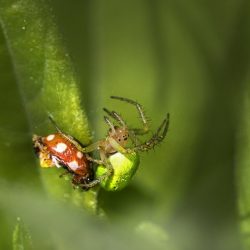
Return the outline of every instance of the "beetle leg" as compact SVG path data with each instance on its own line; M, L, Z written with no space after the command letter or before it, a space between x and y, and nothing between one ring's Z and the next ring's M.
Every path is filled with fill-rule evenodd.
M70 135L63 132L59 127L55 121L52 117L51 115L47 116L49 117L49 119L59 133L63 136L74 145L76 146L79 151L82 147L79 143L77 143L75 139L71 136Z
M66 175L70 174L70 172L68 171L66 171L62 173L59 175L59 178L61 178Z

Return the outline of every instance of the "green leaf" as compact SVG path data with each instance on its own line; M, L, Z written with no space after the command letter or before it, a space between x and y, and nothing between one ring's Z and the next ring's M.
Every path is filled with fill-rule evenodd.
M166 231L158 225L150 221L142 221L136 228L136 232L140 238L141 236L142 238L142 239L153 242L156 249L162 249L170 244L168 243L169 237ZM169 249L173 249L171 248L169 247Z
M20 218L17 218L17 222L15 228L13 232L13 250L29 250L33 249L32 244L31 236L29 232Z
M69 55L63 43L53 18L52 10L41 0L0 0L0 21L3 31L18 85L29 123L30 127L30 133L36 133L40 135L46 135L56 130L48 121L48 114L52 115L60 128L85 144L89 144L91 140L91 136L86 115L81 105L80 94L78 87L79 81L75 74L73 65ZM62 198L68 197L80 206L96 211L96 192L85 193L80 190L72 190L71 182L66 182L62 179L58 178L59 173L51 171L41 171L42 179L48 191L56 190L59 192L51 192L61 199Z
M166 140L158 147L146 154L140 154L140 166L131 184L119 192L108 192L101 190L99 199L110 221L121 222L117 227L123 229L125 225L129 225L129 230L147 218L155 225L167 232L167 242L149 225L142 225L143 233L148 231L152 239L145 233L145 238L154 241L162 238L166 250L173 242L177 249L240 249L236 203L238 199L235 194L235 141L239 120L241 91L245 91L243 85L249 65L249 1L196 1L132 1L99 1L70 1L54 0L49 3L54 7L61 31L76 65L77 75L82 80L79 86L95 129L95 141L105 137L107 128L102 121L102 107L117 111L131 128L140 125L135 108L109 100L108 96L117 95L135 99L144 106L151 121L150 126L154 132L168 111L171 115L170 127ZM1 92L0 105L2 109L0 122L1 136L0 160L1 177L9 180L7 188L1 191L1 208L6 206L6 217L1 213L1 222L0 248L7 249L8 227L7 221L13 210L28 223L33 222L32 235L35 244L34 230L42 228L37 235L44 236L48 231L48 223L54 222L52 229L60 239L56 244L56 248L67 249L96 248L116 249L121 247L130 248L134 245L130 234L121 233L121 237L117 237L117 228L112 226L110 232L99 225L95 227L92 222L81 216L76 216L63 202L63 213L57 207L53 209L42 200L39 204L40 195L36 193L26 200L23 192L20 188L10 191L16 180L27 180L25 186L34 180L34 160L32 156L30 141L31 133L27 137L15 136L20 132L27 131L22 104L28 107L27 112L31 118L29 123L36 134L45 135L54 129L47 121L47 106L54 106L52 112L58 125L65 131L82 140L81 135L63 116L57 116L57 110L61 115L69 100L61 100L62 106L56 94L47 101L43 92L31 85L28 90L22 91L23 87L30 79L20 77L20 72L36 67L36 76L33 81L43 82L44 50L48 49L42 40L32 54L29 50L31 41L22 37L28 32L26 20L15 14L11 21L6 6L10 10L13 3L20 3L21 7L32 10L27 16L31 19L31 23L54 23L52 14L43 2L32 1L25 7L24 1L0 0L0 13L5 30L8 46L12 52L16 42L20 45L20 53L12 53L12 58L25 57L16 69L23 100L27 100L26 93L30 90L35 102L19 102L17 88L11 84L14 76L8 67L9 78L6 77L5 60L1 60ZM247 129L243 129L239 143L237 164L240 207L243 228L248 237L249 228L248 215L249 210L248 137ZM47 189L57 197L68 201L71 194L70 179L58 179L58 169L44 170L42 175ZM48 25L42 30L37 24L34 33L43 30L43 41L49 39L48 31L53 29L53 25ZM139 240L142 244L137 248L145 248L145 240ZM11 26L15 21L18 28L12 31ZM26 216L20 215L21 205ZM57 89L54 81L53 92L58 93ZM248 120L248 112L244 111L245 120ZM10 203L9 199L14 194L16 198ZM42 18L38 18L37 12L42 13ZM40 214L35 213L38 206ZM40 51L39 56L32 56ZM144 142L148 137L140 139ZM11 134L14 139L10 141Z
M32 233L32 238L34 249L42 250L47 249L91 249L95 250L102 249L119 249L123 250L130 249L159 249L172 249L161 245L166 242L165 230L155 225L143 223L139 228L134 226L116 225L110 226L110 223L104 223L85 212L80 211L74 207L53 201L40 193L31 189L27 189L25 185L21 187L22 191L20 194L20 186L10 185L0 181L0 198L3 203L2 209L6 211L12 216L17 213L29 225L29 229ZM25 228L21 222L15 230L15 239L18 239L18 245L25 238L29 238ZM146 230L152 232L153 237L157 242L147 236ZM142 238L138 237L138 233Z
M239 127L238 141L237 170L237 175L238 199L241 227L242 232L245 237L243 238L246 246L246 249L250 249L250 200L250 153L249 155L250 149L250 115L249 117L250 111L250 87L249 83L250 79L250 75L249 73L246 80L248 83L247 91L243 94L243 109L240 126Z

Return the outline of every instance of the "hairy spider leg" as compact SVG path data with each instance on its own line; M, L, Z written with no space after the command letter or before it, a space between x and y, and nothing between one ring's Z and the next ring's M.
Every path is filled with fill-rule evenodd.
M131 140L134 146L137 146L140 141L139 140L136 135L143 135L147 133L148 133L149 129L148 126L148 122L144 113L143 108L140 104L130 99L121 97L113 96L111 96L111 98L121 100L129 103L135 105L139 113L140 117L143 122L143 124L147 124L145 125L147 126L143 125L143 129L140 128L128 129L130 137ZM117 121L118 121L119 124L124 127L126 126L125 122L123 119L117 112L113 111L109 111L108 109L104 108L103 109L106 113Z
M131 104L135 106L139 114L141 120L143 124L143 128L142 129L140 128L130 129L137 135L143 135L147 133L148 133L149 129L148 121L144 112L143 107L142 105L135 101L134 100L122 97L115 96L111 96L110 98L126 102Z
M100 156L102 163L103 164L100 164L105 166L107 170L106 173L94 180L89 183L81 184L80 186L83 188L91 188L95 186L101 182L106 178L107 178L114 173L113 167L109 161L104 151L100 149Z
M167 133L169 127L170 115L168 112L167 115L165 119L166 123L162 134L163 139L162 140L164 139ZM160 131L163 126L163 123L158 129L157 133L160 133Z
M142 144L139 145L134 147L134 148L127 149L128 154L129 153L135 151L147 151L153 148L162 141L163 141L167 133L169 126L169 120L170 116L169 113L168 113L166 118L163 121L157 130L155 134L147 141Z
M126 128L126 124L123 118L118 113L114 111L110 111L106 108L103 108L103 109L108 115L114 119L124 128ZM135 132L132 130L127 130L129 131L129 135L132 142L135 146L138 144L138 138L136 136Z
M58 132L68 140L80 151L84 153L89 153L97 149L98 149L99 145L99 141L90 145L86 147L82 147L73 137L68 134L64 133L58 126L56 122L54 120L51 115L49 115L49 119L52 123ZM86 155L86 157L89 161L94 162L98 164L103 164L103 162L99 160L95 159L88 155Z
M108 124L108 125L112 131L113 132L115 132L115 129L113 124L106 115L105 117L104 115L104 122L105 120L106 124Z
M116 120L121 126L126 127L126 124L122 117L116 112L114 111L110 111L106 108L103 108L103 109L108 115Z
M103 142L103 139L83 148L80 144L78 150L83 151L81 152L87 153L92 152L96 150L99 150L100 160L92 158L92 157L87 154L88 155L85 155L87 159L88 160L97 164L105 166L107 168L107 172L101 176L92 181L88 183L80 184L79 186L83 188L91 188L97 185L106 178L113 174L113 167L106 156L105 152L102 150L100 146Z

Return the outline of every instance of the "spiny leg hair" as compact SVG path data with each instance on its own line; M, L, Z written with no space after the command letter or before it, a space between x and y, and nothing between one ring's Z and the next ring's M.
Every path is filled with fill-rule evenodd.
M110 111L106 108L103 108L104 111L111 117L117 121L120 125L124 127L126 126L125 122L121 116L116 112L114 111Z

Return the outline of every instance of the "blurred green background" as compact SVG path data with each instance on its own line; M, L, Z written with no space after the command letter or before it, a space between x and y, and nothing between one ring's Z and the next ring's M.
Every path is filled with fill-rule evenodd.
M130 126L139 125L138 115L132 106L109 99L110 95L122 96L136 100L144 106L153 131L157 128L168 112L170 113L170 127L166 140L152 151L142 154L140 167L135 177L129 186L121 192L111 193L101 190L98 197L99 205L105 212L106 217L100 227L98 220L65 204L48 201L40 180L40 175L31 146L31 134L25 101L15 79L15 68L7 52L5 42L1 45L0 138L0 173L1 179L0 222L0 249L9 249L12 245L12 234L17 216L21 217L30 231L35 249L112 249L145 248L148 239L156 249L195 250L236 250L241 249L244 236L240 235L240 218L238 211L238 203L236 171L237 162L238 130L240 126L245 95L249 83L250 3L246 0L210 1L206 0L176 1L151 0L125 1L76 0L72 1L51 0L48 4L53 10L59 31L71 57L80 83L79 88L82 105L88 117L94 141L106 136L107 127L103 120L103 107L114 109L123 115ZM4 34L0 31L0 40L4 41ZM54 235L49 233L52 227Z

